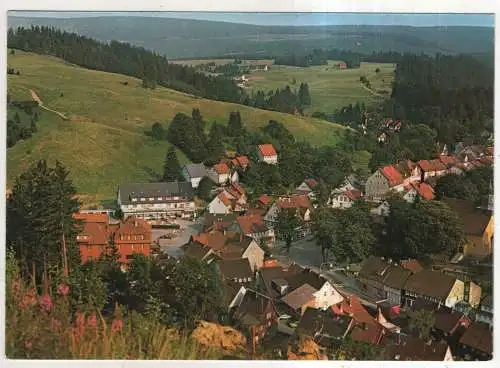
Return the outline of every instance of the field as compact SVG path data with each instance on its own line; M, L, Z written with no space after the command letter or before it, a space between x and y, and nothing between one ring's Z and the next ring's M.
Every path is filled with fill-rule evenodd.
M233 63L235 59L191 59L189 60L169 60L169 62L176 64L189 65L195 67L204 64L211 63L215 63L217 66L226 64ZM270 59L261 59L259 60L242 60L242 65L246 66L255 65L270 65L274 64L274 60Z
M327 66L299 67L273 65L270 70L257 72L249 74L249 89L255 91L260 90L271 91L290 85L291 89L298 88L301 82L308 82L312 103L312 107L306 110L306 115L318 111L332 114L338 108L361 101L368 105L379 101L385 94L390 93L391 87L394 77L395 64L362 63L359 69L336 70L333 66L335 61L330 61ZM359 81L361 76L365 76L371 82L371 91L365 88ZM376 73L377 67L381 71Z
M54 162L57 158L70 170L72 179L87 204L113 199L118 185L124 182L154 181L161 172L164 156L169 146L167 142L157 143L145 135L154 122L169 122L177 112L191 113L193 108L199 108L207 122L227 123L229 112L239 110L245 125L250 129L262 127L271 119L283 122L297 138L306 140L315 145L334 144L342 137L345 127L319 120L284 114L198 98L164 88L146 90L142 88L140 80L122 75L88 70L72 65L56 58L16 51L15 55L8 55L8 66L21 70L21 76L9 75L7 84L9 97L13 100L31 100L30 88L36 92L47 107L61 112L69 116L69 121L64 121L55 114L45 111L41 113L37 131L31 139L18 143L7 151L7 183L10 188L15 177L21 173L31 164L42 158Z

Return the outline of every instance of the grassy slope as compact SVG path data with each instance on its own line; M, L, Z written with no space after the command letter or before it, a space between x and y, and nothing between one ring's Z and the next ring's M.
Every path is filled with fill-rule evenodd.
M312 103L312 107L305 112L311 114L316 111L331 113L338 108L361 101L370 104L380 100L377 96L363 88L359 80L362 75L366 76L375 91L381 90L389 93L394 76L394 64L363 63L359 69L337 70L332 67L333 61L330 61L328 66L316 66L307 68L275 65L268 72L257 72L249 75L250 80L249 85L250 89L255 90L263 89L267 91L282 88L287 84L297 89L301 82L308 82ZM291 85L294 78L296 82L295 86ZM380 73L375 72L376 68L380 68Z
M240 110L243 122L250 130L263 126L271 119L283 122L295 136L317 145L334 144L341 138L344 128L338 125L322 121L256 109L238 105L197 98L164 88L158 88L153 91L143 89L139 80L121 75L88 70L71 65L55 58L16 51L15 55L8 55L8 65L22 71L20 76L8 75L8 92L12 99L31 99L29 89L34 89L47 107L57 110L68 115L71 121L64 121L52 113L43 111L38 124L39 130L31 139L17 144L7 152L7 176L8 184L30 164L41 158L46 158L51 161L58 159L70 169L72 178L88 203L113 198L118 184L129 181L143 181L154 180L156 174L162 171L163 158L168 148L168 143L155 143L143 133L149 129L154 121L167 122L178 112L190 113L193 107L199 108L207 121L226 122L230 111ZM127 87L121 82L128 82Z

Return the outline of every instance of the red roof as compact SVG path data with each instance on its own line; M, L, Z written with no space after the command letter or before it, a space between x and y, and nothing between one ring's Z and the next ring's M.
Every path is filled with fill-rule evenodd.
M297 196L293 196L283 197L279 199L278 206L280 209L293 208L299 209L302 208L312 209L312 205L311 205L309 197L306 195L295 195Z
M318 184L318 182L314 179L307 179L303 181L308 185L309 188L314 189Z
M430 160L429 163L431 164L435 171L441 171L446 170L446 166L442 163L440 159L433 159L435 160Z
M414 273L420 272L423 269L420 263L415 259L408 259L406 260L401 260L400 263L402 267Z
M395 168L392 166L386 166L382 168L381 167L380 171L385 178L389 181L389 186L392 187L403 183L404 181L402 174Z
M221 163L214 165L213 169L220 175L229 173L229 168L227 164L225 163Z
M121 235L144 235L144 240L151 240L151 226L145 221L141 219L133 216L127 218L124 222L120 223L119 227L116 233L117 238L116 241L119 241Z
M494 161L493 157L485 156L486 157L479 158L479 162L480 162L485 165L493 165Z
M243 155L244 156L240 156L236 157L236 159L239 165L244 168L248 166L249 164L249 160L247 156Z
M434 191L432 187L426 183L421 183L416 185L416 189L419 195L425 200L430 200L434 199L435 195L434 196Z
M422 160L418 161L418 164L423 171L425 172L434 171L431 164L428 160Z
M457 164L458 163L457 159L453 156L447 156L443 155L438 159L447 167L451 167Z
M272 200L273 198L270 196L266 194L264 194L260 196L258 200L260 202L264 205L265 205L269 204Z
M78 213L73 214L73 218L79 220L86 221L84 222L103 223L108 223L109 219L109 218L107 214L103 214L85 213L78 212Z
M361 198L362 193L360 190L354 189L352 190L348 190L343 192L343 194L353 201L355 201Z
M259 148L260 152L264 157L277 156L277 154L272 144L261 144L263 145L259 145Z
M230 208L232 204L230 199L226 196L224 192L220 192L222 193L219 193L218 197L222 202L225 206Z
M446 166L439 160L441 159L437 159L433 160L419 160L418 164L424 172L426 172L441 171L446 170Z

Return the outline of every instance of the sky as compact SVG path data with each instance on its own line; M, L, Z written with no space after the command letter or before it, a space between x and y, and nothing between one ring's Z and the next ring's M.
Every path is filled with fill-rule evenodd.
M13 11L8 13L12 16L69 18L76 17L111 16L140 16L207 20L262 25L293 25L297 26L308 25L390 25L421 26L473 26L494 27L494 15L482 14L425 14L369 13L249 13L199 12L31 12Z

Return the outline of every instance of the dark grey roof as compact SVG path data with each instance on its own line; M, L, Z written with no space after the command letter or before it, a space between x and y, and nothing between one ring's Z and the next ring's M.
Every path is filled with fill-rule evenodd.
M330 310L324 311L308 307L301 318L298 326L296 330L297 335L305 335L319 340L323 337L330 338L343 338L346 334L352 320L352 317L341 315L335 315Z
M235 317L241 324L246 325L258 325L264 323L266 320L266 313L272 307L272 303L270 299L251 290L247 290L244 296L240 305L235 312Z
M132 198L154 198L154 201L146 201L146 203L155 203L170 202L165 197L177 196L182 197L186 197L191 200L193 196L193 190L190 182L160 182L158 183L144 183L122 184L119 187L120 200L122 204L130 204ZM159 196L163 198L162 200L158 200Z
M203 177L208 175L207 169L203 163L191 163L193 164L189 164L185 165L186 170L191 178L198 178Z
M236 279L240 279L253 278L253 273L251 269L250 264L247 258L241 259L221 260L217 263L220 271L224 278L230 280Z

